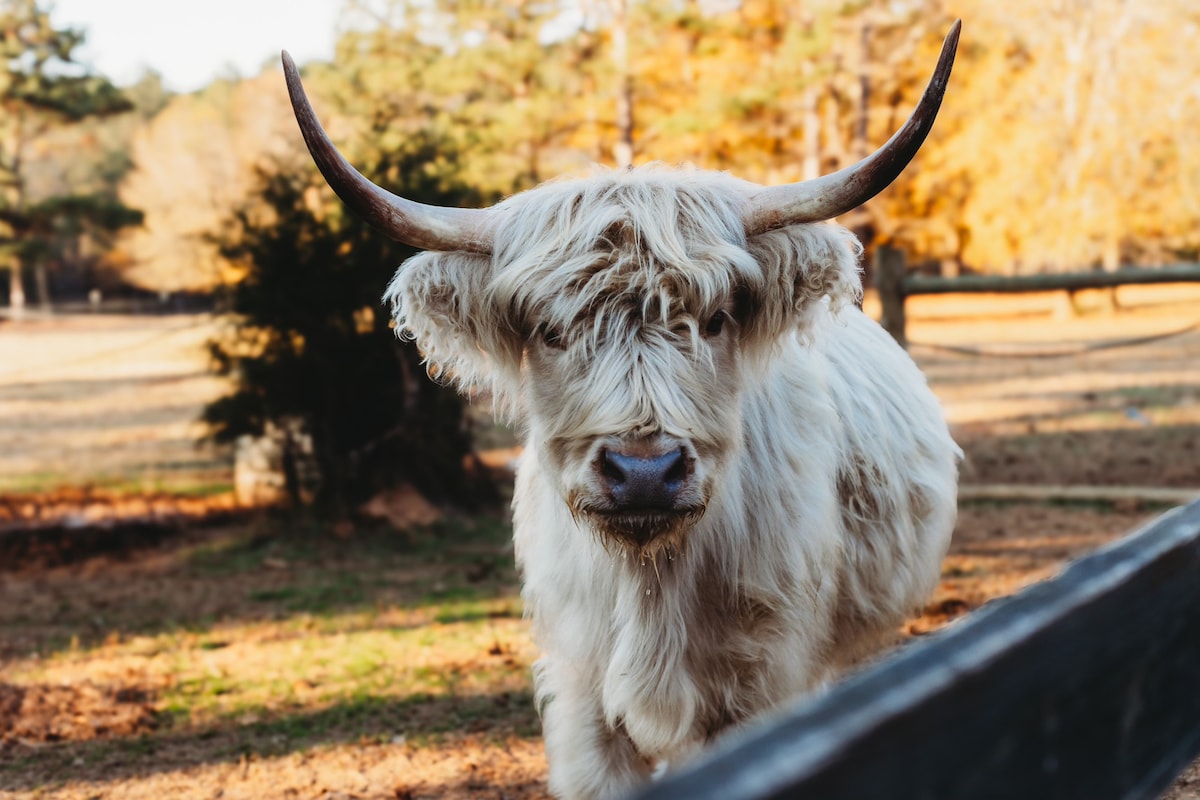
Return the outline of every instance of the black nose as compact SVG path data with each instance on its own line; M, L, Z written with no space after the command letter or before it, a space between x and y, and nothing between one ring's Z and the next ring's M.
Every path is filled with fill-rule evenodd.
M636 510L671 510L678 496L685 486L690 475L690 463L681 447L667 452L647 455L634 455L606 449L601 450L596 464L599 476L613 503L621 509Z

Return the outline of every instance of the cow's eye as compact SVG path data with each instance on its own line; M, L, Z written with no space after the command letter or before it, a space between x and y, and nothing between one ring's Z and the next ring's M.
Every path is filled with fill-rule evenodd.
M723 310L717 312L710 318L705 327L705 335L709 337L713 337L717 336L721 333L729 315Z
M559 350L565 349L565 343L560 330L548 325L543 325L541 331L541 337L544 344L548 347Z

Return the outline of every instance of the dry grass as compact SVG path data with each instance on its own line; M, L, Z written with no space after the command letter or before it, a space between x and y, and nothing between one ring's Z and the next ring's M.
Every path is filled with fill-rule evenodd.
M43 492L66 486L94 485L130 494L160 492L214 494L232 489L232 463L228 449L197 443L205 431L197 419L202 405L226 391L226 383L208 372L205 343L215 332L217 323L208 315L149 317L80 315L0 322L0 474L0 492Z
M449 523L412 538L385 531L360 530L348 540L270 520L190 534L149 550L98 557L64 567L3 574L0 623L5 630L4 679L10 695L20 690L13 716L19 724L0 729L0 786L11 792L71 797L155 795L211 797L215 781L237 774L248 796L285 796L268 764L307 764L304 787L314 775L334 787L350 761L361 771L373 760L393 764L375 794L391 797L399 781L396 760L440 764L447 754L471 747L494 762L498 751L535 754L537 726L527 681L533 650L523 621L504 523L487 519ZM428 778L415 775L412 789Z

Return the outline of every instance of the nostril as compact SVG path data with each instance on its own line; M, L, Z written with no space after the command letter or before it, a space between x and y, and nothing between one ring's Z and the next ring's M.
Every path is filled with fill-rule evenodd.
M611 456L607 449L602 449L599 454L598 465L601 476L608 482L613 485L619 485L625 482L626 478L626 474Z
M663 475L663 480L666 485L674 485L684 482L689 476L689 464L682 448L680 448L668 456L673 456L673 461L669 462L667 469Z

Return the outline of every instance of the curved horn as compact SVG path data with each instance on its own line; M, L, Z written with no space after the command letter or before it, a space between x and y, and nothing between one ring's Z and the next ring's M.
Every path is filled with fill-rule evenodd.
M372 183L353 167L336 149L319 122L303 88L295 63L287 52L282 51L282 60L289 93L296 118L310 153L325 179L344 203L365 220L390 238L422 249L491 253L493 241L492 224L487 210L450 208L421 204L398 196Z
M787 185L767 188L753 195L745 219L746 233L752 235L794 224L826 220L847 212L871 199L893 182L916 154L931 129L940 106L953 64L962 22L957 19L946 36L935 71L916 108L904 126L874 153L858 163L826 176Z

